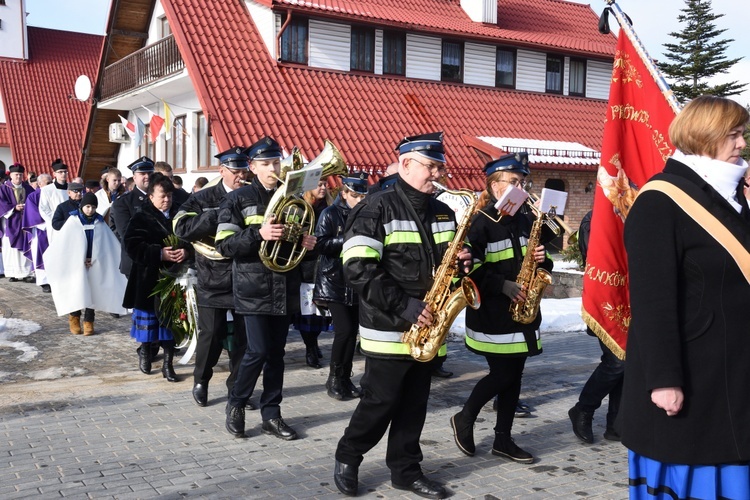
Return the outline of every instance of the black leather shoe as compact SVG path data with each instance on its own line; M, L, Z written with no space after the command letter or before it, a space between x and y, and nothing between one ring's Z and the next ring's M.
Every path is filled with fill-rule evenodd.
M42 287L41 288L44 293L51 293L51 288L49 284L44 284L40 286Z
M13 277L9 277L8 280L10 282L18 282L21 281L17 278Z
M244 432L245 426L245 411L244 407L238 407L232 406L228 403L225 411L227 416L225 427L229 433L236 437L246 437Z
M574 434L581 440L586 443L590 444L594 442L592 427L592 423L594 414L593 412L587 412L580 409L576 406L574 406L567 412L571 421Z
M392 482L392 486L397 489L411 491L417 495L425 498L442 499L447 497L447 493L444 487L438 482L431 480L424 476L407 486L401 486Z
M469 456L473 456L475 453L475 445L473 435L473 428L474 422L464 417L463 413L459 412L451 418L450 422L452 427L456 444L463 453Z
M274 435L274 436L284 440L294 440L298 437L296 432L284 422L283 418L279 417L274 419L264 420L262 426L262 432L265 434Z
M605 431L603 435L604 438L610 441L614 441L619 442L621 441L621 437L617 431L612 427L608 426Z
M334 475L334 481L339 491L348 496L356 496L358 488L358 467L352 465L344 464L336 460L335 462Z
M527 408L529 407L521 404L521 403L517 403L514 415L515 418L527 418L531 416L531 411Z
M323 368L319 361L317 354L314 349L307 349L306 354L306 363L309 367L317 369Z
M245 409L251 411L258 410L258 406L255 404L250 400L248 400L245 406Z
M22 279L22 281L25 283L34 283L36 282L36 278L33 276L27 276Z
M533 462L534 457L529 453L517 446L509 434L497 433L495 439L491 453L496 456L502 456L519 463L529 464Z
M204 407L208 405L207 394L207 384L198 383L193 386L192 393L193 397L198 406Z
M431 374L433 377L444 378L449 378L453 376L453 372L445 370L441 367L433 369Z

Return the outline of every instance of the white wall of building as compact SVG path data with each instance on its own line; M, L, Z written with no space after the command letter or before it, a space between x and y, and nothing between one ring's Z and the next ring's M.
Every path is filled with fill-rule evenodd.
M28 42L26 26L25 0L7 0L6 5L0 6L0 19L2 19L2 26L0 29L0 57L18 59L28 59Z
M13 162L11 151L9 147L0 147L0 161L4 162L6 166L6 171L8 166L10 166Z
M0 94L0 123L6 123L6 119L4 111L4 105L2 97L2 94Z
M269 7L258 3L252 0L246 0L245 3L256 27L260 34L269 53L274 59L278 58L276 51L276 42L275 35L277 31L275 24L282 17L279 15L275 15Z

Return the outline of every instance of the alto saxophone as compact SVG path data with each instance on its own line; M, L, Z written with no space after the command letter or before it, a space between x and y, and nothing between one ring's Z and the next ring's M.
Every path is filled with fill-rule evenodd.
M509 310L512 314L512 318L516 323L527 324L532 323L538 314L541 300L546 286L552 283L552 276L547 270L539 268L534 257L534 249L539 246L541 230L548 215L529 203L529 205L537 216L532 226L526 247L526 253L516 281L526 292L526 300L512 303ZM549 216L554 217L554 212Z
M457 289L451 293L451 283L458 273L456 258L463 246L470 222L478 202L475 192L466 190L452 191L437 183L433 183L440 189L466 200L467 206L456 229L455 236L448 248L435 275L433 284L423 300L429 305L433 313L433 323L429 326L420 327L416 324L403 334L401 341L409 344L411 356L417 361L428 362L436 356L446 337L450 327L461 310L468 305L477 310L481 304L479 291L474 281L467 277L462 278Z

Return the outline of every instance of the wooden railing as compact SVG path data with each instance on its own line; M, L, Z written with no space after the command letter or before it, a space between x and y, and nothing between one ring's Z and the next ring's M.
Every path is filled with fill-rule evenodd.
M105 100L137 88L141 87L165 77L183 71L184 63L172 34L155 43L133 53L105 68L103 83L101 94L101 100Z

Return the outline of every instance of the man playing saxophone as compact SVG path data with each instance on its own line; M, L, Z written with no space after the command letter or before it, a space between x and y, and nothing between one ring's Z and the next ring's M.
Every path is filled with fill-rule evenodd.
M517 283L517 276L535 275L537 266L551 271L552 262L547 256L543 245L532 243L553 235L540 235L545 224L532 224L532 216L522 211L526 204L513 215L503 215L494 207L504 192L512 186L523 187L525 177L529 175L528 156L525 152L505 155L485 165L486 187L479 200L480 211L473 217L468 237L476 261L471 275L479 289L483 305L477 310L467 309L465 344L469 350L485 357L489 366L489 373L477 383L462 410L450 419L456 444L463 453L472 457L475 452L473 425L482 407L499 394L495 435L492 453L522 463L533 463L533 456L516 445L511 437L511 429L520 392L522 374L526 358L541 353L539 330L541 315L518 322L510 310L511 304L520 305L533 298L528 283ZM527 247L530 243L530 252L527 256Z
M361 349L366 356L365 372L361 382L364 393L337 447L334 480L339 490L346 495L356 496L358 487L358 469L364 454L378 443L390 424L386 462L390 470L393 488L411 491L426 498L444 498L447 493L442 485L424 476L420 467L422 456L419 440L425 419L431 380L431 365L411 359L409 345L401 342L402 334L414 324L422 326L433 324L433 313L422 299L432 286L433 275L456 231L455 214L448 206L432 197L434 184L445 173L445 158L441 132L404 138L396 149L399 153L398 176L393 188L372 194L353 209L347 221L343 251L344 275L360 298L360 327ZM472 253L463 248L457 257L467 272Z

